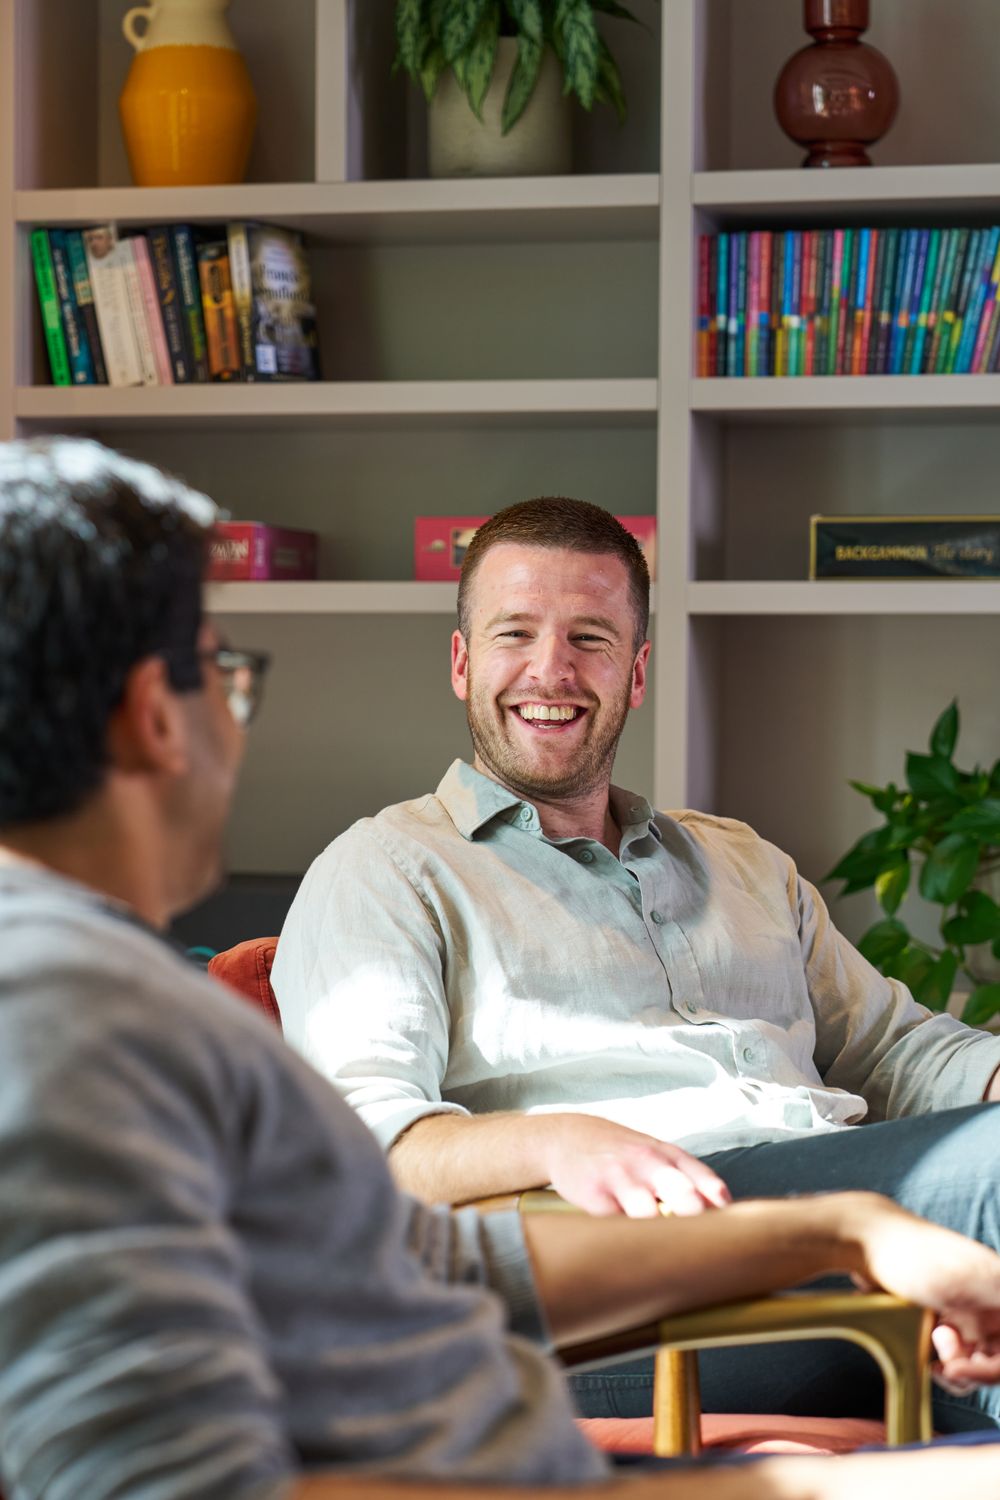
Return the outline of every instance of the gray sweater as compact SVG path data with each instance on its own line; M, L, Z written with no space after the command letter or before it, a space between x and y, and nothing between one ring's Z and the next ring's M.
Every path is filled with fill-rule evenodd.
M0 869L0 1482L8 1500L280 1496L300 1468L352 1468L411 1476L558 1483L601 1478L605 1463L576 1430L560 1375L537 1347L544 1336L517 1217L428 1210L396 1192L374 1139L346 1105L249 1006L192 969L155 935L83 887L27 867Z

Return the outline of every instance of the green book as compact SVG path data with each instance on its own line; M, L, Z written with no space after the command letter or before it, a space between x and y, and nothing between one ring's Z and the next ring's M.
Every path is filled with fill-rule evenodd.
M928 314L927 335L922 354L921 373L933 372L939 338L938 333L949 291L960 230L951 228L944 231L941 246L931 304Z
M40 228L32 231L31 238L32 258L46 345L53 384L57 386L68 386L72 384L68 353L61 320L60 307L47 231Z
M941 229L934 229L930 233L922 282L919 288L915 287L914 295L917 299L917 312L909 330L904 355L903 372L910 374L920 374L924 343L926 338L927 320L936 278L942 235Z
M954 373L957 356L962 337L964 320L973 293L976 274L979 269L984 244L988 236L988 230L978 229L971 234L964 264L954 312L954 319L948 332L948 340L943 369L943 373L949 374Z
M944 373L960 287L974 232L968 228L961 228L957 232L948 281L943 293L943 304L935 330L930 369L934 373Z

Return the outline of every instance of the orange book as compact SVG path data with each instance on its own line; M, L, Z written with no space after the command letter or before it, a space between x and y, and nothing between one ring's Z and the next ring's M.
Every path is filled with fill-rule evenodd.
M241 351L237 318L231 282L227 242L223 241L206 241L199 244L197 251L210 381L239 381L242 373Z

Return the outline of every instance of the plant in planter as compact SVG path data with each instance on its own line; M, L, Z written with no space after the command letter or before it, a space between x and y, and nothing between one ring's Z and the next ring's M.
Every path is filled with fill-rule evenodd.
M637 18L618 0L396 0L396 67L402 67L422 88L431 109L432 174L492 171L488 146L486 164L464 165L461 149L458 160L435 173L434 154L435 105L462 102L464 134L482 144L483 126L502 139L520 122L519 144L523 144L541 105L572 93L588 111L597 103L609 103L624 120L625 100L618 68L596 25L597 12L635 22ZM550 170L553 131L560 154L569 145L567 128L549 121L536 127L551 138L543 166L528 165L520 170ZM500 170L518 170L509 166L504 152Z
M844 880L842 895L873 887L885 916L865 932L857 947L881 973L904 981L919 1002L936 1012L944 1009L961 973L974 985L961 1014L969 1024L982 1024L1000 1013L1000 983L988 980L989 956L1000 961L1000 906L984 887L1000 868L1000 759L987 771L977 766L971 771L960 770L952 760L959 730L958 705L954 701L938 718L930 735L929 754L907 752L903 789L891 782L883 788L852 780L849 784L869 799L883 818L883 825L860 838L826 878ZM941 946L916 940L897 914L916 870L919 895L942 908L939 926Z

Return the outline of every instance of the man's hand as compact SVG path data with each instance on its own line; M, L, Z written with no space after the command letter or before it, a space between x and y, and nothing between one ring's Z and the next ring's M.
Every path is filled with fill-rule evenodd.
M986 1247L952 1231L916 1218L886 1199L865 1195L859 1241L865 1265L859 1280L862 1284L875 1285L936 1311L938 1321L933 1337L937 1360L936 1371L951 1388L966 1389L976 1384L1000 1382L1000 1257Z
M551 1130L545 1143L544 1164L552 1185L564 1199L593 1215L623 1214L634 1218L655 1217L661 1210L685 1216L730 1203L730 1192L719 1176L697 1159L677 1147L599 1117L580 1114L542 1116Z

